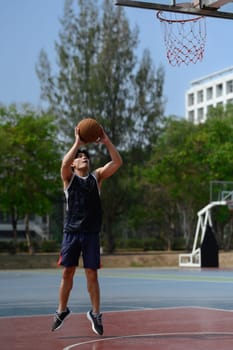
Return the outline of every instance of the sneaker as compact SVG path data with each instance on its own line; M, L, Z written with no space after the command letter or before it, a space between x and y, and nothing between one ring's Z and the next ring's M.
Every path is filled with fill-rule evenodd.
M102 314L99 314L95 316L92 311L87 312L87 315L88 321L89 319L92 325L92 331L99 335L102 335L103 333L102 316Z
M61 313L56 312L54 317L54 321L52 327L51 331L52 330L53 331L57 330L63 325L63 321L70 316L71 312L67 306L66 311L65 311Z

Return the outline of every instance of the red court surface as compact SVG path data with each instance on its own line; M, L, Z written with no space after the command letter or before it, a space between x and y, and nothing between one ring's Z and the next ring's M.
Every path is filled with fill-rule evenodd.
M229 311L205 308L193 307L180 307L178 308L166 308L131 311L107 312L103 313L104 336L98 336L93 333L85 314L72 314L70 318L65 322L62 328L55 332L50 331L53 316L40 316L8 317L0 318L0 350L68 350L72 349L83 350L114 350L118 349L125 350L135 350L139 349L154 350L233 350L233 312Z

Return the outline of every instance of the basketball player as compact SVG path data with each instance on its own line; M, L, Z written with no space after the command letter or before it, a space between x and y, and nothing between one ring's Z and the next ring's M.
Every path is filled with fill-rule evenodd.
M76 126L75 131L75 142L63 159L61 167L61 175L63 183L67 206L66 218L64 225L64 235L61 250L60 258L58 264L63 266L63 270L59 293L59 305L54 317L54 321L52 325L52 331L58 330L62 325L64 320L69 316L71 312L67 305L72 287L74 274L79 262L80 255L82 254L88 290L92 307L91 311L87 312L87 318L91 323L93 331L97 334L103 335L102 315L100 312L100 291L97 272L100 267L100 251L99 234L101 227L101 213L100 190L103 181L114 174L122 164L122 158L104 130L99 142L105 145L109 153L111 160L103 166L90 173L89 168L90 164L88 152L79 148L85 143L79 138L79 130Z

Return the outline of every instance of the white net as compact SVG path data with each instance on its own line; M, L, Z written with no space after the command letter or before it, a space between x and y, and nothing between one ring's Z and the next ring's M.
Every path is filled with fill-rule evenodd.
M182 64L196 63L202 60L204 55L205 46L206 38L206 25L204 16L195 16L187 15L180 13L159 11L157 14L157 18L160 20L164 34L164 38L168 61L173 66L179 66Z

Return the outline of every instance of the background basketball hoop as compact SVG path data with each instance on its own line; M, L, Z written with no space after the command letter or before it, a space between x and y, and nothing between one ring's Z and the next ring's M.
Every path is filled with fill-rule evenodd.
M158 11L157 13L157 17L161 22L163 31L168 61L173 66L179 66L183 63L187 65L190 63L195 63L202 60L204 54L206 38L206 31L205 16L199 16L189 15L181 13Z

